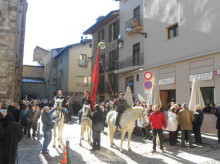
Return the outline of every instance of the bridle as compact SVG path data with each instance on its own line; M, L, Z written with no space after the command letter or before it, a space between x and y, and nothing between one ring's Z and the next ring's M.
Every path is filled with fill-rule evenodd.
M147 124L147 121L145 120L144 113L144 107L143 109L139 117L139 118L142 117L144 121L144 124Z

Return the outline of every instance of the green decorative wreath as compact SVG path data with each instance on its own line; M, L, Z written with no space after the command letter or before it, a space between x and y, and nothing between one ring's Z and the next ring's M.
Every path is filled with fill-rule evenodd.
M102 48L101 49L101 50L105 49L105 43L103 42L99 42L98 45L98 47Z

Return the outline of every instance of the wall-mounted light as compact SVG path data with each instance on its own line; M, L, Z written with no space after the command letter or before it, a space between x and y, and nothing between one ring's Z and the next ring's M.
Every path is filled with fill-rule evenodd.
M130 28L126 28L125 32L130 33L135 33L143 35L146 39L147 37L147 33L145 32L139 32L135 31Z
M118 40L118 48L123 48L124 45L122 44L124 44L120 34L118 36L117 42Z

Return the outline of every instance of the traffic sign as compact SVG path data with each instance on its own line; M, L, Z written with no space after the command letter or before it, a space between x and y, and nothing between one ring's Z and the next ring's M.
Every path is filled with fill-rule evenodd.
M151 72L149 71L148 71L144 73L144 77L146 80L150 80L152 77L153 76Z
M144 87L147 89L151 89L153 85L151 81L145 81L144 83Z

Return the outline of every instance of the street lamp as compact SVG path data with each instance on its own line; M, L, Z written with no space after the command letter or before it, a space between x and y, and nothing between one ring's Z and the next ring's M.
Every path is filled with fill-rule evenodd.
M135 31L130 28L126 28L125 32L126 31L128 33L137 33L143 35L146 39L147 37L147 33L145 32L146 33L142 32L139 32Z
M124 44L120 34L118 36L117 42L118 40L118 48L123 48L123 44Z

